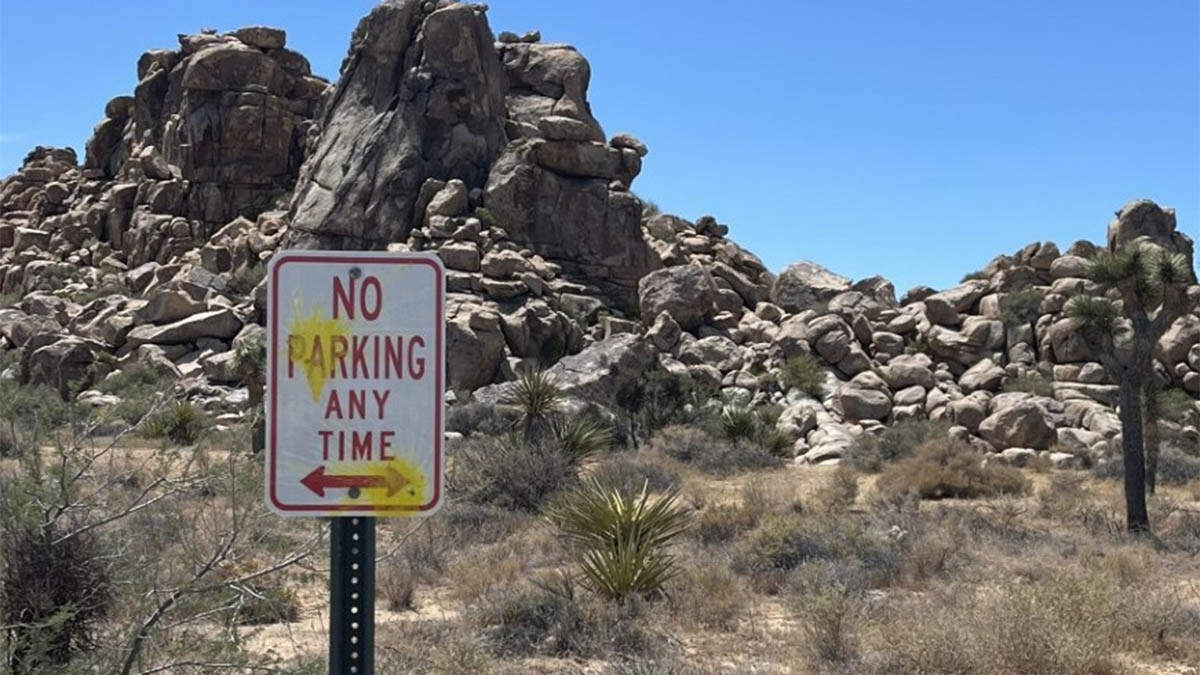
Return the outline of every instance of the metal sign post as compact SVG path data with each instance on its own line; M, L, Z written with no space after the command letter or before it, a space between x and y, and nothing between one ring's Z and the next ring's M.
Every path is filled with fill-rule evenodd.
M330 591L331 595L330 614L329 675L374 675L374 607L375 585L375 519L365 517L333 518L331 529L330 560Z
M445 271L438 256L425 253L294 251L282 251L272 258L268 274L268 353L266 418L265 499L270 509L282 516L332 517L331 539L329 672L333 675L374 675L375 518L389 516L427 517L440 507L444 492L442 455L445 360Z

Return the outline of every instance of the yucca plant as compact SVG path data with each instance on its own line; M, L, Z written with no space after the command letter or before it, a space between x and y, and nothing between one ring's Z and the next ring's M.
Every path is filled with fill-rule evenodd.
M544 369L532 368L521 372L512 387L502 400L502 403L516 407L519 412L519 424L527 439L539 431L545 429L560 412L563 402L563 394L551 375Z
M1186 290L1191 277L1183 255L1165 250L1143 236L1119 248L1099 253L1089 264L1088 277L1107 295L1087 295L1071 298L1065 312L1076 321L1082 338L1093 359L1099 361L1118 385L1124 468L1124 484L1128 530L1137 533L1150 532L1145 496L1147 488L1153 490L1157 448L1157 434L1149 433L1150 447L1146 446L1146 424L1157 424L1156 406L1152 406L1148 416L1142 408L1146 395L1155 396L1157 385L1153 367L1153 349L1167 328L1187 309Z
M678 571L675 559L665 548L689 527L692 514L678 503L678 492L673 489L656 498L651 498L646 483L638 494L627 494L618 489L605 487L596 479L590 479L546 511L546 517L579 551L584 586L602 597L620 602L634 595L647 598L662 595L664 586Z
M550 424L555 442L559 450L577 462L581 462L594 455L608 450L612 444L612 436L608 429L585 417L576 416L563 420L553 420Z
M163 438L181 445L190 445L196 443L208 428L208 419L201 410L188 401L177 401L147 419L142 428L142 435L147 438Z
M756 438L760 427L760 420L753 410L747 406L737 405L730 405L723 409L720 419L721 431L723 436L730 441L749 440Z

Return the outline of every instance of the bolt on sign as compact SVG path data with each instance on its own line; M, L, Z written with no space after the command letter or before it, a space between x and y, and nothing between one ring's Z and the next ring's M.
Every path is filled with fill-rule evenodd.
M268 274L268 365L266 501L275 512L287 516L384 516L427 515L439 508L443 491L444 270L437 256L410 253L326 251L285 251L273 257Z

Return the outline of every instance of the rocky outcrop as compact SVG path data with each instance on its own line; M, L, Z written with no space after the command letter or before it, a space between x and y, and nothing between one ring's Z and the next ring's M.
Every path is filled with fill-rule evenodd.
M496 158L505 145L504 76L484 14L478 7L462 4L440 6L416 0L386 0L362 19L351 37L350 49L321 120L322 133L297 185L291 205L292 245L309 248L377 248L405 240L422 215L420 199L426 179L461 179L469 189L481 189Z
M1095 289L1085 278L1096 244L1037 242L995 260L950 289L912 288L897 302L894 286L879 276L853 281L806 261L775 275L729 237L730 227L710 215L691 220L646 208L630 190L648 153L644 144L627 133L608 137L588 106L589 63L574 47L542 42L537 32L493 38L482 5L387 0L359 23L335 88L312 76L303 57L287 49L283 31L262 27L181 36L178 50L153 50L141 56L135 95L113 98L88 145L83 167L70 149L36 148L17 173L0 183L0 290L11 306L0 309L0 348L20 355L16 376L52 386L65 396L111 371L138 363L178 382L178 390L225 419L235 419L250 405L234 349L263 337L266 298L262 264L283 245L433 252L445 262L449 399L495 401L521 370L545 366L572 397L611 408L623 391L651 371L678 379L679 386L735 405L779 407L779 425L799 462L836 462L862 438L909 419L950 424L952 436L1003 459L1026 461L1040 452L1058 465L1106 456L1120 435L1115 386L1079 339L1078 324L1064 313L1069 296ZM1155 349L1155 368L1162 385L1200 395L1200 286L1190 287L1191 310L1172 325ZM1109 228L1109 247L1144 237L1172 251L1192 256L1192 241L1177 230L1173 211L1140 200L1125 206ZM1009 304L1015 297L1028 306L1015 318Z

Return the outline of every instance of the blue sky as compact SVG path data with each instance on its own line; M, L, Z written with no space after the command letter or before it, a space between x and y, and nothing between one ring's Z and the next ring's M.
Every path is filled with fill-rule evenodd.
M947 286L994 257L1036 240L1103 240L1106 222L1128 198L1147 197L1177 209L1181 229L1197 239L1200 208L1200 1L1168 0L1143 3L1103 1L761 1L749 4L695 0L493 0L489 14L493 31L540 29L544 39L576 44L593 64L592 109L609 133L629 130L651 148L634 190L667 210L691 218L710 213L731 227L731 236L777 270L792 260L811 259L854 279L883 273L901 290L918 283ZM183 0L34 3L0 0L0 174L10 173L34 144L71 145L79 152L109 97L133 91L137 55L149 47L174 47L176 33L263 23L287 29L289 46L307 54L318 74L334 78L357 20L373 1Z

